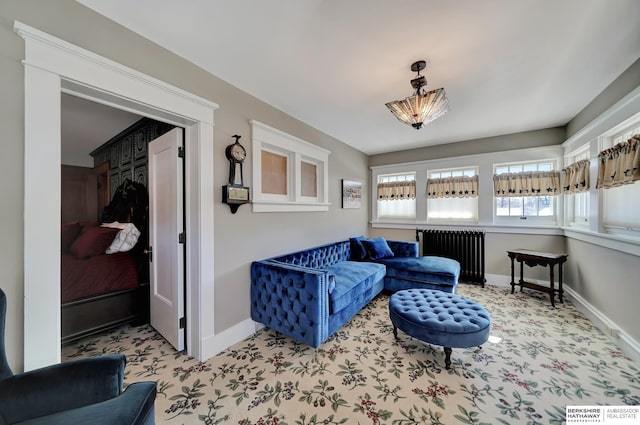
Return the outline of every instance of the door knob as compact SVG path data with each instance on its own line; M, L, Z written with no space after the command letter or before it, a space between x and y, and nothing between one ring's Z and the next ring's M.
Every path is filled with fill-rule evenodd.
M147 254L149 258L149 261L152 261L152 249L151 245L148 249L144 249L143 252L146 256Z

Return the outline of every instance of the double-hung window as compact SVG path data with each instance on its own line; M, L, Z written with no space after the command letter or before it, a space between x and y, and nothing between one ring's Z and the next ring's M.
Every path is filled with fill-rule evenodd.
M385 174L379 175L377 181L377 219L398 220L416 219L416 195L415 191L416 185L416 175L414 171L409 173Z
M635 237L640 236L640 199L640 185L637 181L633 183L608 185L598 181L601 202L602 226L606 229L607 233L618 234ZM628 120L598 138L598 147L600 151L604 151L613 148L617 145L631 140L635 136L640 135L640 113ZM603 153L599 154L599 161ZM600 180L600 167L598 175Z
M452 221L478 221L478 167L467 167L454 169L436 170L428 172L427 189L427 222Z
M586 180L583 188L569 187L568 176L565 172L563 187L565 194L565 218L568 225L574 227L587 227L589 222L590 195L588 190L589 180L589 171L588 164L585 164L586 168ZM589 160L589 144L567 155L565 161L567 166L573 165L575 166Z
M494 216L497 222L508 222L518 220L531 220L538 223L547 224L553 224L557 223L556 214L556 195L560 195L560 174L555 169L555 160L544 160L542 161L511 163L494 165Z

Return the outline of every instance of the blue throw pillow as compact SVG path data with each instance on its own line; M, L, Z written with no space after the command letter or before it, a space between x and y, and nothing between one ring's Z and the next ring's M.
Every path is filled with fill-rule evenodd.
M371 239L363 239L361 243L365 246L368 256L371 260L375 260L384 258L393 257L394 255L393 251L390 248L386 241L383 237L379 237Z
M361 261L367 258L367 252L362 242L365 238L362 236L357 236L359 237L350 238L350 247L351 253L350 260Z

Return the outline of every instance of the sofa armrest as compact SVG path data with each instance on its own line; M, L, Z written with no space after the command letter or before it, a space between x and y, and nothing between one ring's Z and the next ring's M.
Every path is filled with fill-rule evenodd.
M118 354L83 359L57 364L23 373L0 381L0 416L8 423L19 422L26 419L43 416L100 402L110 399L119 395L122 389L126 359L124 355Z
M394 253L394 256L399 257L418 257L419 251L419 247L418 242L412 241L387 240L388 245Z
M329 300L329 279L327 271L313 269L265 260L251 263L251 316L253 320L262 323L268 327L314 347L318 347L328 336Z

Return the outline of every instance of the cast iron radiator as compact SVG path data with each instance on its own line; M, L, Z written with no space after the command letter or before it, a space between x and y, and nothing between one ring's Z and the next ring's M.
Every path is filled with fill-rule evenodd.
M484 288L485 278L485 232L481 230L452 230L430 229L416 229L416 241L420 242L420 235L422 236L423 256L439 256L449 258L456 260L460 263L461 267L460 281L481 284Z

